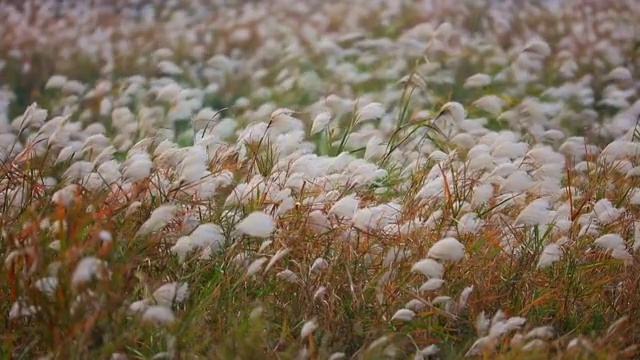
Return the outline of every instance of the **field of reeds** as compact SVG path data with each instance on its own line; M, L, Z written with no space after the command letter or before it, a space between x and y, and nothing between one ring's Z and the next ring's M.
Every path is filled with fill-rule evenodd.
M115 1L24 0L0 2L0 280L2 323L0 359L460 359L637 359L640 354L640 2L634 0L496 1L401 0Z

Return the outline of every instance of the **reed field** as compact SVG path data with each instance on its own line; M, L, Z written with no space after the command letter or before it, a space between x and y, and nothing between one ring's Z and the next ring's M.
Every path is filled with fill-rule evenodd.
M502 359L638 359L640 354L640 2L636 0L465 0L279 0L245 1L26 0L0 2L0 303L3 328L0 334L0 359Z

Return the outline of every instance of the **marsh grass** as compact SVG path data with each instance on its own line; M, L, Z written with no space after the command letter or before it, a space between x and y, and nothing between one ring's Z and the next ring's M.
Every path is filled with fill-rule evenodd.
M534 4L511 10L510 5L439 4L429 11L407 3L384 2L369 7L339 2L295 7L285 0L274 0L258 4L225 5L216 10L183 0L181 10L155 3L156 21L143 22L141 9L117 14L101 2L84 15L72 11L54 16L41 1L31 1L31 13L2 3L0 11L17 16L1 32L2 67L3 95L0 176L1 236L0 309L4 315L0 358L223 359L462 358L497 325L527 320L494 338L476 354L483 359L601 359L638 357L640 281L638 183L638 116L627 122L637 103L637 46L628 32L640 10L629 1L601 10L596 3L571 2L559 13ZM465 247L460 261L441 260L443 285L433 290L418 290L427 278L413 266L428 257L433 243L452 236ZM529 203L542 197L553 199L548 222L517 224L514 220ZM186 148L201 146L208 155L198 181L184 182ZM274 220L268 236L249 236L237 226L255 211ZM218 225L221 239L188 239L189 251L182 257L176 247L201 224ZM44 124L18 127L33 101L48 112ZM538 59L524 45L532 33L548 42L551 54ZM357 208L347 217L332 214L332 205L351 194L357 198ZM155 210L164 205L176 207L172 217L141 233ZM505 110L494 114L473 104L488 93L498 96ZM572 24L590 29L601 45L588 44L563 29ZM87 86L84 91L46 85L56 73ZM192 127L196 113L207 106L216 114L200 134ZM561 257L548 266L536 266L549 244L560 244ZM332 115L327 127L308 137L313 117L324 110ZM609 249L593 242L606 233L622 237L623 248ZM187 285L188 295L159 296L157 289L171 283ZM478 88L464 87L465 79L477 73L489 74L492 84ZM632 78L613 81L605 76L617 66L625 66ZM170 101L157 100L165 84L177 84L179 89ZM577 60L575 74L564 76L558 69L569 58ZM626 91L628 107L601 103ZM103 133L107 143L87 150L89 137ZM90 168L74 178L67 170L84 160ZM161 60L171 61L181 72L172 74L157 67ZM414 311L410 321L399 321L394 315L403 308ZM86 91L98 89L99 79L111 86L90 98ZM488 184L488 199L476 202L478 188ZM187 106L187 115L171 120L169 112ZM553 97L564 86L578 89L569 96ZM108 42L96 37L92 29L109 30ZM610 200L604 209L618 215L601 214L597 208L602 199ZM519 170L526 187L508 181ZM148 155L152 168L135 158L136 152ZM65 122L45 130L56 116L66 116ZM376 110L374 116L359 118L366 105ZM146 175L131 181L122 174L127 172ZM67 145L72 156L57 160ZM309 24L298 21L300 13L309 15ZM514 149L499 157L500 145ZM117 109L127 108L132 115L117 115ZM440 351L421 354L431 344ZM63 31L75 26L80 36ZM491 8L506 19L490 16ZM99 154L111 144L113 153ZM591 19L598 13L605 25ZM382 143L368 144L375 135Z

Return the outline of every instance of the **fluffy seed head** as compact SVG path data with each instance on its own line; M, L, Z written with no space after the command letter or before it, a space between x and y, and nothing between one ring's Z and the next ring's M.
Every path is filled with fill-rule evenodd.
M318 325L316 321L315 320L311 320L304 323L301 329L301 331L300 335L301 339L305 339L311 335L318 327Z
M353 218L358 207L359 201L354 194L343 197L337 201L331 208L329 212L330 215L334 215L340 218L349 220Z
M465 88L478 88L486 86L490 84L491 82L491 78L488 74L479 73L474 75L473 75L466 79L463 86Z
M432 258L441 260L450 261L457 261L461 260L464 256L464 245L454 238L450 237L439 240L433 244L428 252L428 256Z
M548 209L550 205L548 199L537 199L532 202L520 212L514 223L514 226L523 225L531 225L529 226L544 224L548 222L549 217L549 213Z
M260 237L264 238L269 237L275 228L275 222L273 218L265 213L259 211L255 211L250 214L239 223L236 227L237 230L246 235L256 237Z
M431 278L420 286L419 290L422 291L430 291L438 289L444 284L444 280L436 278Z
M418 272L430 278L436 278L441 279L444 274L444 266L436 261L432 259L424 259L419 261L414 264L411 269L412 272Z
M176 206L171 204L166 204L160 206L152 212L148 220L141 226L136 235L136 237L146 235L161 229L174 217L177 210Z
M153 164L148 153L142 152L137 152L130 157L127 162L126 166L123 172L123 176L127 179L133 182L139 181L148 177L150 174Z
M623 239L620 235L616 234L605 234L596 239L594 242L595 245L603 248L612 250L619 249L625 249L625 244Z
M166 325L175 322L176 318L171 309L164 306L158 306L150 306L144 310L142 317L142 321L145 322L160 325Z
M88 282L98 275L103 270L106 265L103 261L98 259L94 257L85 257L77 264L75 269L72 275L71 280L72 286L76 287Z
M314 135L326 129L331 119L331 114L328 112L323 112L319 114L314 118L310 132L310 135Z
M526 44L522 52L528 52L542 57L546 57L550 55L551 49L547 42L541 39L533 39Z
M372 102L359 109L356 115L356 122L360 122L368 120L381 118L385 114L386 110L382 104L377 102Z
M556 243L553 243L548 245L544 248L537 264L537 268L542 268L547 267L551 265L555 262L560 260L562 256L563 251L560 245Z
M393 321L407 322L411 321L416 314L412 310L406 309L401 309L397 311L396 311L390 320Z
M188 287L188 283L183 283L173 282L171 283L164 284L157 289L153 292L152 296L156 303L161 306L170 307L174 305L179 304L186 300L189 294Z

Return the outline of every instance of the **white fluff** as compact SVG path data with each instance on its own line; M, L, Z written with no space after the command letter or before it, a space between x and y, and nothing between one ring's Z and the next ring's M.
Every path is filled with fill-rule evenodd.
M438 289L443 285L445 281L441 279L435 278L431 278L425 282L420 286L419 291L423 292L426 291L432 291Z
M146 235L155 231L159 230L165 226L174 216L177 210L176 205L166 204L160 206L152 212L148 220L144 222L136 234L136 237Z
M168 103L173 103L178 100L178 95L183 91L182 87L174 82L171 82L158 90L156 94L156 98L161 101Z
M616 220L624 214L624 209L619 209L614 207L610 200L606 199L600 199L595 203L593 207L593 211L599 221L603 224L608 224Z
M491 82L491 78L489 75L482 73L478 73L474 75L473 75L466 79L463 85L464 88L478 88L486 86L490 84Z
M466 115L466 111L463 105L458 102L451 101L444 104L440 110L440 116L445 116L449 117L452 122L456 124L460 124L464 120Z
M377 230L382 229L392 221L396 219L398 214L398 210L391 206L385 204L381 205L359 209L355 213L353 220L353 226L358 229L364 231Z
M239 223L236 226L236 230L237 230L246 235L256 237L260 237L264 238L269 237L274 230L276 225L274 219L266 213L259 211L255 211L250 214L246 217Z
M540 225L548 223L550 214L548 210L550 206L548 199L536 199L523 209L517 217L514 223L514 226L523 225L528 225L532 226L536 225Z
M466 357L476 356L486 352L493 351L495 348L496 343L496 339L488 336L484 336L477 339L466 353L465 356Z
M458 302L458 309L462 309L466 307L469 298L474 289L473 285L464 288L460 295Z
M522 170L517 170L510 174L500 185L500 191L503 193L508 193L510 192L518 194L524 192L535 184L532 178L529 174Z
M189 236L181 236L176 242L170 249L171 252L177 255L178 258L181 263L184 261L188 253L194 249L194 247L191 243Z
M407 322L411 321L416 314L412 310L406 309L401 309L397 311L396 311L390 320L393 321Z
M469 212L461 216L458 222L457 226L459 234L471 234L476 233L484 224L484 220L478 219L476 213Z
M436 354L440 351L440 349L437 345L433 344L428 346L421 349L416 356L414 359L417 359L417 355L419 354L422 358L423 359L428 358Z
M616 234L605 234L596 239L594 242L595 245L603 248L612 250L619 249L625 249L625 243L623 239L620 235Z
M420 273L430 278L436 278L441 279L444 274L444 266L436 261L432 259L423 259L413 264L410 271Z
M139 181L148 177L150 174L153 164L150 158L149 154L143 152L139 152L134 154L126 161L125 166L123 173L123 176L127 179L133 182Z
M51 198L52 202L60 206L64 207L68 207L74 202L76 195L79 191L79 187L75 184L70 184L59 190L54 193Z
M169 307L184 302L188 296L189 292L187 283L172 282L170 283L164 284L158 288L153 292L152 297L158 305Z
M257 259L250 263L247 269L246 276L251 276L255 275L262 270L262 267L264 263L269 259L265 257L262 257Z
M169 324L175 322L176 318L171 309L167 308L166 306L150 306L143 311L142 317L142 321L146 322L160 325Z
M440 240L433 244L428 252L428 256L432 258L441 260L450 261L457 261L461 260L464 256L464 245L454 238L450 237Z
M523 142L514 142L502 140L498 140L497 142L492 145L492 149L491 153L494 157L499 158L515 159L524 156L527 152L529 147L527 143Z
M605 78L609 80L622 81L629 81L633 79L633 78L632 74L630 70L624 67L620 66L618 66L609 72L605 77Z
M22 115L16 118L12 124L15 130L21 131L29 127L38 128L44 125L47 115L47 110L40 108L37 103L34 102L28 107Z
M48 296L51 297L55 294L55 290L57 289L59 281L56 277L46 277L44 278L38 279L34 284L35 288L36 288L43 293Z
M296 283L301 279L294 272L288 269L284 269L286 270L281 271L276 274L276 277L281 280L292 283Z
M563 251L560 245L556 243L551 243L546 246L543 250L537 264L537 268L543 268L547 267L551 265L555 262L560 260L563 254Z
M349 220L353 218L358 207L359 201L356 197L355 194L351 194L340 199L333 205L329 211L329 215L334 215L340 219L345 219Z
M640 153L640 145L631 141L615 140L608 144L602 151L599 156L599 159L605 162L610 164L617 160L621 160L627 157L631 157L636 156Z
M324 286L319 286L314 293L313 298L315 300L322 298L327 292L327 288Z
M633 257L626 248L616 248L611 252L611 256L616 259L628 261L632 261Z
M415 311L413 312L418 312L424 309L426 306L425 302L421 300L417 299L413 299L411 300L405 304L405 308L408 309Z
M201 146L196 145L189 148L182 161L178 170L180 175L179 182L186 184L190 184L199 180L207 174L207 163L208 159L206 150Z
M88 175L92 170L93 172L94 165L92 162L86 161L76 161L67 168L63 175L66 181L73 182L78 180Z
M366 145L365 151L364 158L369 161L373 161L378 159L384 156L387 146L385 141L382 137L376 136L372 136L369 140Z
M328 268L329 266L328 262L323 258L321 257L316 259L315 259L313 263L310 268L309 272L311 273L319 271L322 271Z
M546 57L550 55L551 49L547 42L541 39L532 39L524 46L523 52L528 52L542 57Z
M385 114L386 110L382 104L377 102L372 102L357 110L356 116L356 123L368 120L381 118Z
M129 305L128 310L131 313L142 313L148 308L149 304L149 303L148 299L142 299L144 300L139 300L134 302Z
M158 63L157 68L160 73L167 75L179 75L183 73L183 71L179 66L172 62L167 60L163 60Z
M67 77L62 75L52 75L48 80L45 86L45 89L61 89L67 81Z
M99 272L105 267L105 263L97 258L93 257L85 257L79 261L72 275L71 280L72 286L76 287L85 283L89 281L99 274Z
M533 338L543 339L547 340L553 338L554 334L553 328L549 326L540 326L531 330L525 335L525 339L535 339Z
M307 225L310 230L314 233L318 234L319 233L324 233L328 231L332 228L331 224L329 220L322 210L315 210L308 214Z
M480 206L487 203L491 198L493 194L493 186L490 184L481 184L474 188L472 195L471 204L474 206Z
M9 319L14 319L20 317L27 317L35 314L41 309L33 305L29 305L25 304L23 300L20 299L12 304L11 308L8 315Z
M221 247L225 239L223 231L221 227L215 224L210 223L206 223L198 226L189 236L191 244L199 248L203 248L208 246L212 248L212 251L217 252Z
M316 321L315 320L311 320L304 323L301 329L300 338L304 339L311 335L318 327L318 325Z
M503 104L504 106L504 101L499 97L495 95L491 94L492 95L487 95L483 96L472 103L472 105L480 109L490 113L494 115L498 115L502 110Z
M319 114L314 118L310 132L310 135L314 135L326 129L328 126L331 120L331 113L327 112L323 112Z

